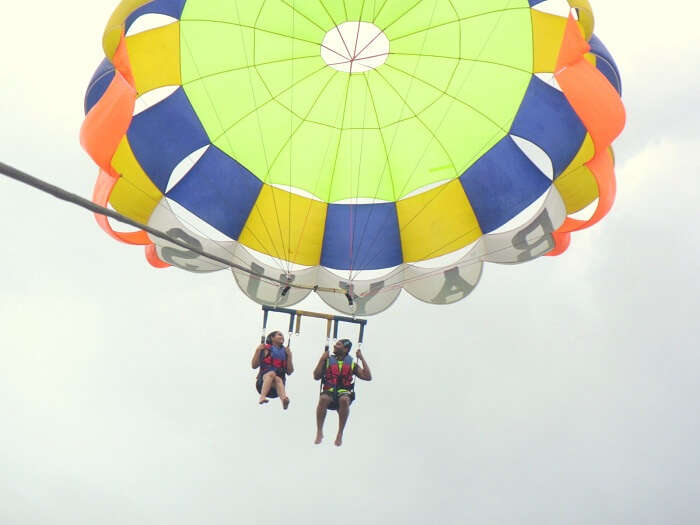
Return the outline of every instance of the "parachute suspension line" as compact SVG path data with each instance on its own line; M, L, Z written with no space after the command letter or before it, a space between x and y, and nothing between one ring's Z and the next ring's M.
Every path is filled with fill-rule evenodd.
M351 203L349 210L348 239L348 252L350 260L350 270L348 274L348 280L351 281L352 273L353 245L353 237L354 233L353 228L353 218L355 210ZM352 76L353 62L351 61L350 66L350 70L348 74L348 88L346 92L346 102L350 115L353 115L353 108L352 106L353 98L351 90L352 84ZM350 134L348 138L348 148L349 152L348 157L348 173L352 175L352 165L354 160L353 145L353 136ZM352 57L354 56L354 52L348 56ZM341 130L341 139L343 135L343 130ZM353 122L349 123L352 127Z
M348 276L349 286L352 287L352 279L355 227L357 199L359 195L359 183L356 192L355 202L350 205L348 219L348 239L349 269ZM349 111L352 116L353 112L353 96L351 92L354 58L357 57L357 48L361 28L364 6L363 1L362 9L358 18L357 27L354 44L351 40L349 44L353 49L348 58L351 59L348 73L350 81L346 95L349 100ZM353 151L354 139L353 135L349 132L348 179L350 187L350 191L349 195L352 195L352 181L353 165L356 152ZM360 150L357 158L358 172L358 180L361 172L362 160L362 153L365 133L364 129L366 116L367 115L363 114L363 119ZM342 33L339 27L337 29L342 39ZM348 293L348 300L352 305L351 298ZM351 123L351 127L354 127L354 123Z
M300 332L301 324L301 320L302 316L301 315L297 315L296 318L296 323L294 332L298 335Z
M357 351L361 350L364 338L365 324L361 324L358 338L358 342Z
M454 243L460 239L472 233L472 229L460 234L454 239L452 239L440 247L435 249L433 252L426 255L423 260L429 260L432 254L440 251L444 248ZM373 256L368 260L372 262L386 252L387 248L385 247L380 247L375 252ZM414 220L431 204L432 200L430 201L427 200L414 215ZM399 229L399 235L401 234L411 225L412 221L408 221L404 226ZM438 195L447 188L447 184L443 184L441 188L438 191ZM485 255L502 251L504 249L500 249L485 254ZM376 238L369 246L373 248L376 244ZM499 132L495 132L497 133L489 140L492 141ZM357 272L356 277L363 271L361 270ZM476 155L471 159L473 160L479 155Z
M385 156L385 161L384 166L377 182L373 199L375 202L381 188L386 173L391 181L394 197L396 197L394 179L391 167L390 154L397 136L399 123L397 125L391 142L387 149L387 141L383 130L379 121L379 115L368 77L364 76L367 88L367 93L370 99L377 124L379 127L379 131ZM358 246L362 246L367 230L368 225L371 223L371 218L374 211L375 207L371 207L368 216L365 220L359 239ZM401 111L397 119L399 122L403 117L405 107L402 106ZM361 270L359 270L350 279L356 279ZM352 266L355 266L355 261L351 261ZM358 192L359 190L359 175L358 177ZM367 267L368 261L365 265Z
M276 245L273 241L268 225L260 209L256 206L254 209L259 215L266 234L271 244L272 249L267 253L274 261L277 267L283 272L289 274L291 273L291 267L289 261L285 261L284 257L280 257L279 252ZM292 135L275 157L272 162L273 165L279 157L284 149L291 140L293 135L298 131L314 109L315 104L325 91L333 77L330 78L325 84L314 102ZM293 88L298 84L307 80L325 69L325 67L318 69L298 80L278 94L279 96L289 91L294 92ZM308 220L312 207L312 203L310 200L306 215L296 247L296 252L299 251ZM267 245L255 234L253 230L247 230L258 243L265 248ZM273 200L278 220L278 226L281 230L281 225L277 211L276 199L274 189L271 193ZM322 177L320 171L316 183L316 189ZM269 100L257 107L256 111L271 101ZM291 212L291 193L288 197L290 204L290 214ZM227 141L231 150L230 140L226 134ZM269 169L266 175L266 180L269 173ZM325 154L328 155L328 147ZM280 237L283 243L285 241Z
M386 286L376 292L377 295L391 292L397 288L402 288L405 284L415 282L444 273L446 269L457 269L484 262L489 262L485 258L489 256L501 253L505 251L512 250L512 246L508 245L497 249L478 253L478 255L465 258L449 266L430 269L425 273L417 277L409 278ZM534 244L548 237L551 237L553 232L530 237L530 241ZM364 297L368 292L358 295L358 297ZM455 242L454 239L444 246L446 246ZM437 248L438 251L442 248Z
M292 194L293 160L293 146L294 134L293 127L294 113L290 110L289 149L289 180L288 203L288 212L287 235L288 233L286 260L291 261L292 257L292 231L291 227L292 223ZM296 39L291 39L292 60L291 61L291 83L294 84L295 78L294 68L295 60L295 45ZM292 10L292 35L296 35L295 26L296 10ZM290 93L290 100L291 98L290 108L294 110L294 88ZM288 265L291 271L291 266L289 262Z
M141 223L113 210L96 204L89 200L19 170L0 161L0 173L10 178L46 193L56 198L70 203L96 214L105 216L132 227L145 231L151 235L228 267L235 269L272 284L276 284L286 287L305 290L320 291L345 295L347 291L345 289L296 284L261 274L232 261L208 252L150 226Z
M348 74L347 83L345 89L345 95L343 103L343 111L340 126L337 145L335 151L335 156L333 163L326 201L330 202L335 175L337 169L338 159L340 153L340 149L343 137L343 132L348 109L348 102L350 90L351 78L351 74ZM322 1L319 1L329 19L330 19L340 38L347 53L348 58L352 56L352 55L337 22Z
M310 201L306 212L306 216L302 224L301 229L296 235L297 239L296 248L292 245L293 240L292 233L292 225L296 223L292 218L293 171L294 158L293 141L296 134L311 114L318 101L326 90L334 77L330 77L319 92L304 116L297 115L290 109L290 126L289 137L268 165L265 183L267 181L273 167L286 148L289 148L289 167L287 200L288 198L287 229L286 240L282 232L282 222L277 209L277 198L274 189L271 193L275 208L275 214L282 245L283 257L278 257L280 265L286 265L286 273L292 273L292 254L298 253L302 242L312 207L312 202ZM306 41L302 39L294 38L297 16L301 16L323 29L311 20L307 18L292 5L284 2L292 11L292 36L290 36L292 49L292 59L287 59L291 64L291 77L289 87L274 96L269 100L259 106L261 107L271 100L277 100L276 98L288 91L290 92L291 102L290 108L294 108L294 87L314 75L326 70L325 66L298 80L295 79L295 40ZM320 170L312 194L315 194L322 176ZM277 248L268 231L268 236L273 244L273 247L278 254ZM294 120L296 115L300 121L295 128ZM329 142L324 158L328 156ZM253 30L257 29L254 23ZM266 229L265 221L263 220Z
M288 274L292 272L289 264L285 264L284 249L284 243L275 194L273 190L272 195L278 227L280 234L280 240L283 244L281 257L266 221L260 209L255 205L255 210L260 215L262 224L269 241L268 253L271 257L273 263L282 272ZM208 99L221 130L221 136L225 139L230 151L234 151L229 132L238 122L225 126L215 103L207 87L207 83L203 80L196 61L191 49L185 41L193 66L194 65ZM248 79L256 110L267 104L269 99L259 105L253 87L251 72L256 67L255 63L251 65L248 59L248 51L245 40L241 34L241 46L246 59L246 68L248 72ZM268 175L270 170L270 163L265 145L259 112L255 110L263 153ZM254 231L249 230L250 235L263 247L268 246ZM236 5L236 11L239 18L238 5ZM206 172L207 178L211 176ZM253 31L258 30L254 26ZM255 55L252 60L255 62Z
M452 160L447 153L447 150L437 138L434 132L425 124L412 107L410 107L406 99L397 91L395 87L391 85L388 79L378 71L376 72L403 102L402 109L402 119L403 117L403 110L407 108L413 114L412 117L422 124L425 129L429 132L430 138L423 152L419 161L414 167L413 171L396 197L402 194L410 180L416 172L420 162L424 158L433 142L437 142L448 157L450 164L456 172L457 171ZM387 164L389 161L389 156L394 146L397 134L396 130L387 155ZM383 254L387 247L379 249L372 258L368 262L367 267L379 254ZM363 230L360 242L364 242L364 239L367 232L367 228L368 220ZM371 240L369 245L370 249L376 246L378 235ZM411 85L415 76L404 72L407 76L411 77ZM388 220L388 217L383 220L382 229ZM446 112L442 120L447 116ZM360 272L358 271L356 277ZM372 213L373 209L369 212Z
M188 220L176 214L167 204L164 199L156 199L142 188L129 179L120 175L120 182L129 184L133 189L138 191L145 197L156 204L156 206L172 214L180 221L193 231L205 238L214 243L233 258L242 262L246 262L238 256L223 243L208 236ZM202 78L198 65L183 32L182 37L182 43L189 53L190 59L196 70L199 77ZM202 86L213 109L220 127L224 128L222 121L210 94L205 82L202 82ZM197 160L187 159L191 170L196 164ZM208 172L204 172L203 176L211 181L211 177ZM232 148L228 135L224 136L231 150Z
M268 230L262 212L256 204L255 207L261 217L263 224L270 240L271 246L281 261L285 260L285 251L284 242L275 191L271 192L273 202L273 206L280 236L282 256L280 256L278 249L271 234ZM257 75L257 70L254 66L252 69L249 60L248 46L242 32L241 33L241 43L246 61L250 92L253 99L254 107L262 107L259 102L253 83L253 70ZM255 111L255 116L267 174L269 175L270 169L270 160L268 154L259 111ZM253 63L256 63L256 55L255 41L258 21L264 5L260 9L253 24ZM240 11L237 1L235 4L237 20L241 20ZM288 264L287 264L286 274L291 272Z
M188 43L184 33L181 33L182 37L182 43L187 50L191 61L197 73L197 77L201 80L201 84L216 118L220 129L223 130L221 134L228 144L229 150L234 151L228 131L234 126L225 127L220 114L205 81L202 75L197 62L191 48ZM278 259L274 261L276 265L281 271L285 271L284 267ZM266 246L257 236L253 231L251 234L262 246ZM245 43L243 38L241 38L244 51L247 60L248 55L245 49ZM211 175L205 171L204 176L209 180L211 180ZM263 221L267 235L272 239L266 225ZM250 70L250 64L246 63L247 66ZM211 141L212 146L216 139ZM230 253L229 249L224 251L226 251ZM210 237L209 240L214 241ZM208 238L205 234L203 236ZM275 247L273 242L273 249ZM257 106L257 101L255 105Z
M330 348L331 342L331 337L332 321L331 319L327 319L326 339L326 343L325 350L328 352Z
M327 355L330 350L331 342L331 338L332 320L327 318L326 336L326 340L325 351ZM327 357L324 361L324 364L321 379L319 383L319 394L323 393L323 389L328 361Z
M423 123L413 109L407 105L406 99L413 89L414 81L419 80L416 75L420 62L416 62L412 75L408 75L410 79L405 96L401 96L394 87L378 69L374 71L399 97L403 101L400 112L396 119L398 123L394 128L393 135L388 147L379 119L378 113L371 90L369 80L365 77L369 94L372 98L372 103L384 149L386 160L375 190L373 201L377 199L385 172L388 172L391 182L394 200L398 199L400 194L397 190L391 166L390 158L399 134L400 123L404 118L407 109L412 113L412 117ZM358 247L363 244L375 207L371 207L360 236ZM436 15L438 2L434 2L428 26L432 26ZM417 6L421 2L417 2L390 24L395 23ZM429 32L425 32L422 39L421 54L425 48ZM369 250L375 246L379 236L377 235L369 244ZM427 152L432 141L431 139L424 150L423 158ZM383 229L388 221L389 215L384 220L381 228ZM362 270L354 275L355 280ZM429 133L434 139L434 132ZM367 261L364 266L371 266ZM417 164L414 171L418 168Z
M415 79L421 82L425 82L417 76L417 64L412 73L410 73L396 68L388 64L388 67L390 67L396 71L403 73L411 78L409 85L409 92ZM483 54L488 44L492 39L498 25L496 22L482 45L476 57L480 58ZM435 129L439 131L450 112L451 108L458 99L454 97L450 97L451 99L439 123ZM414 176L420 163L420 161L416 165L410 176L405 181L398 195L394 194L397 198L402 194L403 194L411 180ZM472 75L473 67L472 67L461 83L457 93L461 92L467 82L468 82ZM484 147L491 143L496 136L502 131L508 132L506 130L502 130L500 125L494 121L494 123L498 129L490 139L486 141ZM378 257L386 252L387 247L380 247L371 258L370 262L372 262ZM422 153L420 160L424 158L427 153L431 143L437 139L432 132L432 138L428 143ZM470 165L476 158L480 157L483 152L482 150L473 156L467 164ZM369 250L371 253L373 247L376 246L377 238L374 238L369 246ZM416 218L430 203L428 200L416 214ZM456 66L455 69L452 73L448 85L452 83L457 70ZM396 140L396 131L390 147L389 152L393 149L395 138ZM422 47L424 49L426 44L427 32L426 33L423 40ZM431 16L430 26L432 26L432 21L435 14L435 9ZM407 223L403 228L400 229L399 234L403 233L403 232L408 225ZM475 108L472 108L484 117L489 118ZM366 230L364 230L360 242L363 242ZM402 112L401 117L403 117L403 110L407 107L404 103L402 107ZM499 23L503 16L503 11L499 15ZM356 273L356 278L363 271L361 270ZM446 90L441 90L445 96L447 94ZM387 154L387 164L389 161L389 154ZM456 167L451 161L454 169L458 171ZM435 89L439 89L435 86L431 85ZM380 73L379 74L383 79L384 77ZM460 61L462 58L460 52ZM456 176L460 175L458 172ZM436 7L437 3L433 6ZM498 64L505 66L504 64Z
M294 330L295 316L296 318L296 322L297 328L296 333L299 334L299 328L300 320L301 316L296 317L296 312L291 311L290 314L288 333L287 346L290 346L291 341ZM278 309L267 309L263 306L263 324L261 334L261 344L264 344L266 341L266 334L269 315L270 311L275 311Z
M304 123L309 122L308 118L316 107L317 103L336 76L332 75L324 84L306 113L302 116L290 111L290 128L289 137L285 143L272 161L271 166L268 170L269 174L277 159L283 152L285 148L289 148L288 201L287 255L286 260L288 268L286 272L291 273L291 258L293 253L298 253L302 242L310 214L314 202L309 201L304 220L300 230L296 235L297 239L296 246L292 246L292 226L293 222L292 218L293 170L294 160L293 139ZM294 109L294 86L327 69L326 65L299 80L295 80L295 41L299 40L306 43L306 40L290 37L292 42L292 50L291 69L292 75L290 87L275 96L279 96L289 89L291 101L290 107ZM295 34L296 16L301 16L321 29L323 29L290 4L283 2L292 10L292 35ZM320 169L312 193L316 194L323 174ZM328 142L324 156L324 162L327 157L331 146L331 141ZM294 129L294 116L299 117L300 121Z
M363 173L363 157L365 144L369 96L368 90L364 89L364 102L362 110L362 127L363 131L360 141L360 148L356 163L357 169L357 175L355 193L355 204L357 207L361 189L361 181ZM359 214L351 207L349 216L350 228L350 242L349 257L350 255L348 281L351 286L354 279L353 273L355 262L354 246L358 228L357 221ZM358 20L358 25L353 56L358 56L358 45L362 22ZM361 21L364 15L364 2L359 18ZM352 175L352 162L351 162L349 174ZM365 84L368 85L367 80L365 75L363 75ZM350 183L352 184L352 176L349 176Z
M288 293L290 289L290 285L288 283L287 286L281 287L280 288L279 292L276 297L275 302L275 307L279 306L280 302L286 299ZM288 273L285 277L289 279L290 277Z
M294 324L296 313L291 313L290 316L288 333L287 346L290 347L294 328Z
M280 295L280 300L282 297L286 297L291 287L292 286L288 285L287 286L283 288Z
M398 287L402 287L407 283L416 282L445 272L446 269L456 269L484 262L490 262L484 260L485 257L501 253L512 249L512 246L508 245L497 249L479 253L479 255L467 258L447 267L441 267L432 269L426 273L417 277L406 279L394 284L388 285L375 293L378 294L388 293L394 290ZM531 242L535 243L552 236L552 233L547 233L531 238ZM360 295L362 298L364 295Z
M483 258L493 255L498 254L505 251L512 250L512 246L508 245L497 249L483 252L479 252L479 255L466 258L446 267L441 267L430 269L425 273L417 277L405 279L393 284L388 285L377 291L376 294L390 293L398 287L400 288L409 283L415 282L444 273L446 269L457 269L488 261ZM546 233L530 238L531 242L535 243L552 236L552 233ZM450 243L444 244L446 246L455 242L453 239ZM359 297L364 297L365 294L360 294Z
M312 207L312 202L310 199L308 205L306 212L305 217L298 235L298 240L296 246L296 251L299 251L309 220L310 214ZM317 103L328 87L339 72L335 72L324 85L314 100L305 116L304 121L310 116L312 111L316 108ZM314 184L314 191L311 193L315 195L318 193L318 187L323 177L323 172L319 169ZM333 141L332 140L328 140L321 165L323 166L328 158ZM301 125L296 129L298 130Z
M277 222L280 238L282 254L281 256L273 237L268 227L263 214L256 203L254 209L261 218L261 223L270 242L267 252L275 261L276 266L283 272L287 274L291 273L291 268L289 264L285 264L284 252L286 251L284 247L284 242L275 191L271 191L274 211ZM255 63L251 64L249 60L249 50L244 37L241 32L241 47L246 60L246 69L248 73L249 86L255 108L256 120L266 168L266 173L269 175L271 165L264 139L264 135L258 110L273 99L269 99L262 103L258 102L253 84L252 71L256 70ZM236 122L225 129L221 124L222 134L225 137L230 149L233 151L228 132L239 122ZM255 38L255 33L258 29L256 25L262 9L262 7L252 27L254 40ZM268 246L260 240L254 233L253 236L262 247ZM236 16L240 21L240 13L238 5L236 3ZM253 63L256 59L255 54L255 42L253 45ZM216 113L216 105L212 103L211 104ZM203 83L206 91L206 86L204 82ZM216 114L218 119L218 111ZM275 255L272 256L273 251Z
M120 182L128 184L136 191L140 192L143 196L156 204L156 207L163 209L172 214L181 222L193 231L217 245L222 250L230 255L235 260L245 263L245 260L240 257L236 252L230 249L222 242L209 237L196 226L186 219L176 214L175 213L166 202L165 199L156 199L142 188L126 177L120 175ZM203 176L209 178L209 173L204 173Z
M315 98L301 122L293 133L296 133L311 114L316 107L318 102L326 91L328 87L340 72L336 71L326 82ZM303 238L308 226L312 208L313 208L313 201L309 200L308 206L300 229L297 235L298 239L296 246L295 251L299 252ZM329 156L332 152L334 141L330 140L326 144L322 165L324 165ZM314 191L310 193L317 195L318 189L320 183L323 178L323 170L318 170L314 184ZM336 147L336 159L337 157L337 149L340 144L340 135ZM315 74L325 69L325 67L313 73ZM291 200L291 191L289 197ZM290 141L293 139L290 136Z
M264 311L263 320L263 324L261 332L261 344L265 344L266 340L266 329L268 320L268 316L269 312L268 311Z

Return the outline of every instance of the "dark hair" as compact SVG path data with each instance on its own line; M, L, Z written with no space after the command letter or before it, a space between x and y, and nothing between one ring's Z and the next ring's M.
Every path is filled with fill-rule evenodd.
M349 353L352 347L352 342L348 339L343 339L339 340L343 345L345 349L346 349Z
M272 339L275 335L280 334L282 334L282 332L276 330L276 331L271 332L267 335L266 340L266 344L271 345L272 343Z

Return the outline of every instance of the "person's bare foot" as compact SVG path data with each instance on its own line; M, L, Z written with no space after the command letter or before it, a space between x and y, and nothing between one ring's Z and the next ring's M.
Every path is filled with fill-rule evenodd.
M290 401L291 400L287 397L283 397L285 398L282 398L282 405L284 410L286 410L288 408Z
M269 402L270 401L266 398L262 397L259 400L259 404L261 405Z
M335 446L339 447L342 446L342 435L338 435L336 438L335 443L334 441Z
M314 444L321 444L323 439L323 434L322 432L318 432L315 439Z

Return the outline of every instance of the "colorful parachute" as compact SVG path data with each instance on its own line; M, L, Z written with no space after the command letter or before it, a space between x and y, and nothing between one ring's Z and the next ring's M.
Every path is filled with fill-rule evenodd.
M595 224L610 210L616 193L611 145L624 126L620 76L611 55L593 32L593 15L588 0L123 0L108 23L103 42L106 57L88 86L81 142L100 168L94 201L235 264L234 276L244 293L259 303L290 307L315 290L331 308L355 315L372 315L389 307L403 289L420 300L438 304L454 303L472 292L480 278L484 261L511 264L565 251L571 232ZM111 236L128 243L145 245L147 258L155 267L177 266L197 273L224 269L226 265L141 232L116 232L103 216L97 220ZM587 221L569 217L590 205L596 209Z

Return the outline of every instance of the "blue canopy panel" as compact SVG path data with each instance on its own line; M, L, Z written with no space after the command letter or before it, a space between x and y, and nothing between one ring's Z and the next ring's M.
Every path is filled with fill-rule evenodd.
M403 258L396 206L395 202L385 203L361 204L354 205L344 204L328 204L321 258L321 265L338 270L368 270L388 268L403 263Z
M126 18L125 25L125 31L127 32L135 20L141 16L150 13L167 15L176 19L180 19L186 0L154 0L135 10Z
M84 111L86 115L104 94L115 76L115 72L113 64L106 57L100 64L93 75L89 83L84 100Z
M579 151L587 132L582 122L576 114L563 93L533 75L521 106L511 128L511 134L525 139L539 146L550 158L553 165L555 178L559 176L569 165Z
M506 136L465 172L460 179L483 233L488 233L502 226L544 194L551 187L552 181L539 170L522 151L510 136Z
M166 193L169 179L174 168L187 156L210 143L208 136L193 109L182 87L180 87L171 95L162 101L134 117L127 133L128 138L137 159L151 180L162 192Z
M166 195L215 228L233 239L237 240L256 201L262 187L263 183L248 170L217 147L212 145L192 168Z
M591 51L596 57L596 66L608 79L614 88L622 95L621 75L617 65L612 55L600 39L595 35L593 35L590 41Z

